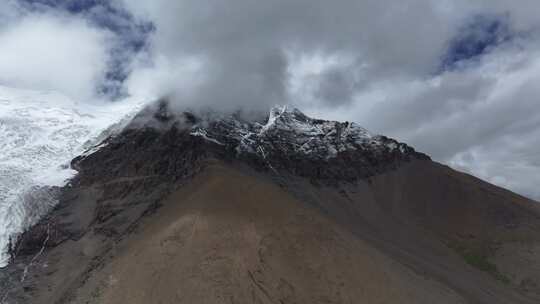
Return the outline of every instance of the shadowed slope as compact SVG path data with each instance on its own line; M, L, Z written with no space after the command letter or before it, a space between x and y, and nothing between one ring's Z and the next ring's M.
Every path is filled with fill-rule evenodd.
M485 303L535 303L540 300L540 207L537 203L444 166L428 161L415 161L397 169L354 184L342 184L337 187L313 187L300 180L291 188L302 197L357 235L403 263L418 271L447 284L476 302ZM517 293L526 294L525 298ZM509 248L516 248L515 253Z

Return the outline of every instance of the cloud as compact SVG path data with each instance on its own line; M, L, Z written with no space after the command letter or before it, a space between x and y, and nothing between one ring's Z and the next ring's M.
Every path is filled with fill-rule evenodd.
M0 82L5 85L46 90L55 90L63 92L76 99L88 99L94 96L96 83L104 77L108 56L108 34L92 27L83 21L65 16L33 15L27 15L6 27L0 29Z
M210 77L192 94L184 89L179 91L174 84L181 81L169 80L173 84L168 90L180 93L179 103L262 105L291 102L299 104L316 103L338 105L351 103L356 94L377 83L403 77L421 80L430 77L457 62L463 63L472 57L477 57L500 45L508 28L517 24L514 7L498 1L493 7L486 1L471 4L467 1L442 1L410 0L404 3L400 2L367 0L363 1L341 0L337 1L275 0L263 4L245 0L228 3L220 1L202 2L163 0L123 1L134 15L153 22L157 30L151 40L151 56L173 62L195 57L202 62L200 74ZM325 67L323 71L299 79L294 67L311 57L321 57L320 61L330 61L337 58L340 63ZM302 82L302 95L291 89L291 73L297 82ZM532 28L530 23L519 27L520 31ZM468 43L476 46L470 50L462 50ZM173 77L187 78L177 71ZM520 9L520 14L527 12Z
M202 73L209 76L206 83L199 89L200 94L194 94L200 103L242 104L246 105L290 102L288 78L289 67L294 64L290 59L317 54L334 57L353 57L354 66L329 71L313 82L318 82L316 95L322 99L340 98L346 103L353 90L358 84L345 79L360 66L369 65L365 72L370 72L376 77L383 77L397 73L427 73L436 66L447 35L451 30L453 22L439 22L447 17L439 13L437 8L425 1L410 1L410 5L383 3L379 1L337 1L333 2L300 0L288 1L281 0L263 3L241 0L231 4L220 1L200 2L160 0L156 1L125 1L136 15L151 19L155 23L156 31L152 41L152 50L157 57L165 57L172 61L179 57L198 57L205 62ZM415 22L421 17L428 19L421 23ZM422 45L428 40L430 45Z
M124 82L130 72L130 67L134 57L145 49L147 38L153 29L152 24L141 20L135 20L132 15L122 7L120 2L115 0L6 0L0 3L0 33L3 45L8 46L2 50L0 61L5 72L0 79L3 84L34 88L58 90L78 99L102 98L109 99L124 97Z

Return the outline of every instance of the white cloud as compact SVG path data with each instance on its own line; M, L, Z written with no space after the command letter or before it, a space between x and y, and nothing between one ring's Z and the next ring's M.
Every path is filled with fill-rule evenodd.
M203 83L205 77L201 72L204 66L204 61L199 58L180 57L176 58L172 58L161 55L155 55L150 61L145 54L140 54L132 64L132 72L126 81L126 86L130 95L147 100L154 100L170 93L172 93L171 88L177 91L191 92Z
M108 33L92 27L83 20L73 18L68 16L36 14L28 14L12 23L0 29L0 82L5 85L27 88L59 91L79 100L92 98L96 90L97 83L102 79L108 60Z

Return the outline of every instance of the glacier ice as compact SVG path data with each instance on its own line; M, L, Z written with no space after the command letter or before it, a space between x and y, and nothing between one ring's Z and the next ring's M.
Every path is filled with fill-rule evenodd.
M56 202L51 186L63 186L76 172L68 166L72 158L80 154L109 126L140 109L143 104L132 100L113 103L97 102L92 104L77 102L55 92L33 91L0 86L0 267L5 266L9 258L6 251L10 238L20 233L50 209Z

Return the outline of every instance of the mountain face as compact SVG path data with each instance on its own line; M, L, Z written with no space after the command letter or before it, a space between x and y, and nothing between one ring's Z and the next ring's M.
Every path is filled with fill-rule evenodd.
M540 208L537 203L436 163L407 145L382 136L375 136L354 123L328 121L310 118L295 109L276 107L266 115L239 113L232 114L171 111L165 101L141 111L124 130L111 136L71 162L79 173L61 192L57 207L21 237L11 248L12 262L0 275L0 298L10 303L538 303L540 296Z
M429 160L428 156L417 152L407 145L383 136L374 136L364 129L354 123L317 120L308 117L296 109L289 109L285 106L271 109L269 115L261 119L246 118L239 114L225 115L217 113L205 113L200 116L187 111L177 114L168 113L167 104L160 104L157 110L151 108L139 114L120 136L110 138L102 144L102 148L96 153L75 159L73 166L81 172L86 171L84 162L95 162L96 157L109 159L112 167L122 166L114 170L120 172L130 171L139 175L138 168L143 166L145 170L158 171L163 175L183 176L187 162L195 163L197 159L213 155L219 158L240 160L260 170L271 171L276 174L290 174L330 182L359 180L389 170L412 160ZM132 155L130 151L138 151L130 161L121 161L116 157L123 157L119 149ZM150 165L147 161L154 158L158 163ZM95 172L91 175L103 176L104 172ZM158 160L150 155L162 155ZM150 109L155 110L154 116L149 114ZM144 172L149 175L153 172Z

